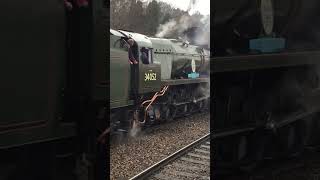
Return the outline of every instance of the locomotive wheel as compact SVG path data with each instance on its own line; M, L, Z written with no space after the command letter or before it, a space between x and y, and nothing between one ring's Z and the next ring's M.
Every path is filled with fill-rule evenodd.
M196 105L192 103L191 103L186 106L188 106L187 115L188 115L196 111L197 109Z
M305 125L303 121L299 121L297 122L287 126L280 129L278 130L280 131L278 135L279 139L278 144L279 142L280 152L283 153L285 155L295 155L299 153L303 150L304 142L305 138L303 132Z
M249 144L249 153L252 161L257 162L259 162L264 159L265 152L268 141L270 138L269 132L266 132L261 129L259 129L251 134L250 137L252 141L253 142Z
M188 111L189 107L188 109L188 104L184 104L186 105L183 105L183 109L182 113L183 111L183 116L187 116L189 114Z
M206 99L202 101L203 103L203 111L209 110L210 108L210 100Z
M247 138L245 136L241 136L238 141L237 154L237 160L241 160L245 158L247 154L247 145L248 147Z
M245 160L248 155L248 141L247 136L244 135L240 136L242 135L238 136L230 137L226 138L223 142L219 142L222 144L218 144L220 155L221 160L227 162L231 162L235 165L240 164Z
M205 108L204 107L204 101L200 101L198 104L198 107L200 112L204 112Z
M176 106L172 106L170 107L171 115L171 119L174 119L177 115L177 107Z
M163 120L166 121L171 121L173 119L172 112L169 106L164 107L164 110L162 111L163 113Z
M319 146L320 142L320 133L318 131L320 124L317 120L318 117L319 119L319 114L314 114L316 115L311 115L311 116L304 120L306 125L305 133L306 131L305 144L307 146Z

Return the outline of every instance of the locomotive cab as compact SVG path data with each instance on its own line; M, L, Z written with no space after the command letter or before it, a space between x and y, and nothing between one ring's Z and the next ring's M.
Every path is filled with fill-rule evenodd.
M152 43L149 38L141 34L126 31L120 30L119 31L120 33L128 38L132 38L135 42L134 46L133 47L134 54L138 55L136 56L140 58L136 58L139 62L138 66L133 68L137 68L137 72L132 75L136 77L131 78L137 87L136 92L138 92L138 94L141 94L150 92L154 92L160 90L161 80L160 76L161 78L160 64L154 62L153 59L153 50Z
M110 71L110 108L117 108L122 107L133 104L129 101L130 83L130 66L128 62L128 48L124 39L125 36L116 31L110 30L110 66L113 67Z

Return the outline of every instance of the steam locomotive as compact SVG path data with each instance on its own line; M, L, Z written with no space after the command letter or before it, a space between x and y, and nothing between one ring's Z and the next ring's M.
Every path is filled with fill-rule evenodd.
M121 30L116 30L110 29L110 110L111 108L110 122L113 132L128 132L137 125L141 127L147 127L151 125L162 121L171 120L176 117L189 114L198 111L202 111L209 107L209 54L208 50L190 44L189 42L175 39L165 39L148 37L138 33ZM135 42L131 48L135 57L140 62L136 65L130 65L128 61L128 52L127 41L129 38L134 40ZM143 52L146 56L142 56Z
M211 112L213 132L216 175L225 172L220 170L232 169L249 170L265 160L298 155L304 151L306 146L315 146L320 144L319 133L320 92L319 87L319 61L320 55L316 29L318 25L311 22L317 18L319 11L319 2L314 0L304 1L295 0L281 1L262 0L258 1L239 1L235 2L219 1L215 3L215 15L213 25L214 57L211 62L212 76L214 84L213 93L213 101L214 105Z

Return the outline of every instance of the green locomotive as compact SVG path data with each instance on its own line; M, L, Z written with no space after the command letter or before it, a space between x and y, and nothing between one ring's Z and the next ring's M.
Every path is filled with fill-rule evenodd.
M210 94L209 87L209 51L197 46L191 45L185 41L173 39L169 39L153 38L137 33L120 30L114 30L110 29L110 93L111 125L113 132L117 131L128 132L136 124L140 125L144 127L161 121L170 120L178 116L187 115L193 112L203 110L208 107ZM131 65L128 61L128 50L127 39L134 39L134 44L131 48L139 63L135 65Z

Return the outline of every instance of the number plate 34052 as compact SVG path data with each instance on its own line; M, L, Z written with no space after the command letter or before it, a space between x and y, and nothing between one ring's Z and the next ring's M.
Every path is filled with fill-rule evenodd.
M155 81L157 77L156 78L156 73L145 73L145 77L144 81Z

